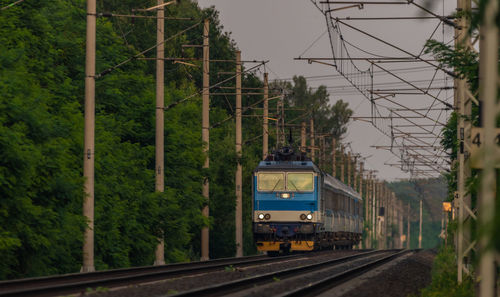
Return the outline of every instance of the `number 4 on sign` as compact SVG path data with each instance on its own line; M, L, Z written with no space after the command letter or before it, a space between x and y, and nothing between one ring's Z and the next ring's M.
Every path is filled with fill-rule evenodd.
M472 140L472 144L476 146L478 149L481 145L481 134L479 133L477 133Z
M470 162L472 168L480 169L484 167L483 161L484 151L484 128L473 127L471 130L471 134L472 144L470 149L471 157L471 164ZM497 128L495 135L495 142L497 146L495 153L495 156L500 156L500 128ZM500 160L495 161L495 168L500 168Z

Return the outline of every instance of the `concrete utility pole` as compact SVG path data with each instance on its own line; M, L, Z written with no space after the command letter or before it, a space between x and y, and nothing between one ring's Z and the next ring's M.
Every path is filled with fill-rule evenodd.
M445 230L444 225L445 213L447 216L447 212L443 209L445 208L443 206L441 213L442 214L441 221L441 234L445 234L444 237L445 245L446 247L446 228Z
M277 118L275 122L276 122L276 146L275 148L277 151L280 146L281 142L280 137L281 137L280 128L280 123L281 111L280 113L281 107L280 108L281 103L281 99L276 102L276 116Z
M400 199L398 202L398 223L399 239L399 243L398 248L402 249L403 247L403 242L402 238L404 233L404 220L403 218L404 214L403 203Z
M385 183L383 185L383 206L384 210L383 217L383 246L385 250L387 247L387 243L388 229L387 231L389 217L388 202L388 190Z
M321 166L322 170L326 169L324 168L326 164L325 151L326 153L326 141L325 136L324 134L321 138L321 152L320 156L321 164L322 164Z
M390 222L389 203L389 190L386 185L385 183L384 185L384 230L384 248L388 248L389 247L387 237L388 239L389 233L388 227L390 226Z
M353 174L353 188L356 192L357 184L357 171L356 173L357 167L357 158L355 155L352 163L352 165L351 163Z
M360 206L359 209L359 217L362 218L366 217L366 213L364 213L365 206L363 203L365 202L363 196L363 162L360 162L359 182L359 189L358 191L359 195L363 201L362 201ZM364 224L363 219L362 220L362 222L360 226L360 232L363 233L364 228ZM363 244L362 239L359 244L358 249L362 249L363 248ZM366 247L366 242L365 245Z
M323 152L324 148L323 143L324 138L323 136L319 136L318 139L319 143L318 160L319 168L322 169L323 169Z
M306 140L306 123L303 121L301 124L301 149L300 147L301 152L305 152L307 151Z
M376 221L376 209L378 197L377 188L377 183L376 179L372 179L372 206L371 215L372 215L371 219L372 227L371 225L372 231L371 230L372 238L372 244L374 248L376 244L378 248L378 244L376 241L376 234L377 236L376 229L377 226Z
M386 235L385 245L388 249L391 245L391 240L388 240L390 239L388 238L392 236L391 229L391 208L390 210L391 205L391 201L390 192L389 188L386 187L385 194L385 230L384 228Z
M418 244L418 248L421 249L422 247L422 200L420 200L420 205L419 222L419 231Z
M379 214L381 218L381 232L380 230L381 236L381 246L384 250L386 247L386 240L387 232L386 228L387 226L386 222L387 214L386 191L386 188L384 183L382 183L381 186L381 200L380 211L381 213ZM383 208L383 212L382 214L382 210Z
M87 0L86 46L85 86L85 103L84 120L85 124L84 133L84 169L83 167L84 184L83 214L87 221L88 225L84 232L83 247L83 265L80 272L91 272L95 271L94 262L94 157L95 121L95 69L96 29L96 0Z
M364 196L363 198L363 162L360 162L359 182L359 188L358 192L362 200L359 211L359 215L361 218L365 218L366 217L365 206L366 200ZM364 231L364 219L362 219L362 223L361 222L360 229L361 233L365 232ZM360 242L359 249L363 248L363 244L362 239ZM364 244L365 248L366 246L366 241Z
M236 201L235 225L236 233L236 257L243 257L243 241L242 218L242 166L240 160L242 153L242 126L241 128L242 109L241 80L242 82L241 71L241 52L236 50L236 121L236 152L238 159L235 181Z
M269 134L268 123L269 116L268 109L268 73L264 73L264 92L263 113L263 160L267 157L268 153L268 138Z
M410 202L408 202L408 209L407 214L408 218L407 221L407 249L410 249L410 223L411 219L410 208Z
M310 123L310 136L311 154L311 159L314 163L315 161L315 142L314 125L314 120L311 116Z
M336 178L336 141L335 137L332 137L332 176Z
M379 231L380 238L379 236L379 248L381 249L385 249L386 226L385 221L386 212L385 214L386 207L385 202L385 187L384 183L380 183L379 186L379 191L380 195L378 212L379 226L380 230ZM384 213L381 212L384 211Z
M394 194L395 193L391 192L391 209L392 213L391 226L391 233L393 237L392 241L392 248L397 248L398 244L397 245L398 241L396 228L398 224L397 217L397 199Z
M376 174L372 173L370 184L371 191L370 194L370 211L369 209L370 215L369 219L370 221L370 234L371 248L375 248L374 232L375 228L374 218L375 214L374 215L375 205L375 190L376 192L375 185L375 175Z
M340 160L341 164L340 168L341 170L341 174L340 179L342 182L343 184L345 181L345 169L344 162L345 164L344 158L345 160L344 151L344 147L341 143L341 158Z
M361 197L363 197L363 184L364 168L364 162L360 162L359 179L359 188L358 192ZM366 216L366 213L365 214Z
M445 230L444 228L445 234L445 246L447 246L448 240L447 242L448 236L446 235L448 235L447 231L449 216L448 212L446 212L445 215Z
M285 92L282 92L281 96L280 97L280 132L281 138L280 138L282 142L281 141L282 146L284 146L286 142L285 122L285 101L284 103Z
M458 111L458 121L457 138L460 142L457 159L459 164L458 169L458 200L455 201L455 207L458 207L458 218L457 243L457 278L459 283L461 283L466 259L466 254L464 253L466 241L470 241L470 225L465 229L465 222L467 219L464 212L466 208L470 208L471 204L471 197L466 193L465 184L471 173L468 156L466 159L467 150L471 147L470 132L469 126L471 125L470 119L471 111L471 100L468 98L467 93L469 88L466 79L457 78L454 80L455 88L454 108ZM470 20L467 13L471 11L471 0L457 0L457 11L461 12L461 16L458 20L458 27L455 31L455 36L456 40L455 47L461 46L470 49L471 45L469 33Z
M494 143L497 136L497 118L500 107L497 99L498 81L499 77L498 70L498 66L499 30L496 24L496 19L499 10L498 1L488 1L484 16L484 20L480 28L480 83L479 92L482 105L482 120L484 132L484 150L482 155L484 167L481 176L481 182L479 198L479 211L478 215L479 219L478 229L479 255L480 258L478 279L480 279L479 292L480 297L491 297L495 296L496 269L495 256L495 251L491 243L495 235L493 226L495 215L495 204L497 187L496 182L496 171L495 166L499 161L498 146Z
M394 192L391 192L391 233L393 236L392 244L392 248L397 248L398 246L398 240L395 230L393 233L393 226L397 226L398 222L397 219L397 201Z
M155 144L156 166L155 175L156 179L155 188L155 192L164 192L164 8L162 7L157 8L157 50L156 69L156 127ZM165 234L163 233L156 248L154 265L164 265L164 238ZM157 5L163 5L163 0L157 0Z
M378 181L375 185L375 193L376 197L375 204L374 217L375 233L374 233L376 237L375 236L377 247L377 249L381 249L381 224L380 209L382 197L381 192L381 185Z
M370 214L371 207L370 202L371 204L372 190L372 181L371 183L372 176L372 172L370 171L369 170L366 186L367 189L365 206L365 220L368 224L367 228L366 245L364 245L368 248L372 248L371 233L371 212Z
M351 183L351 153L350 150L347 154L347 185L349 186L353 185Z
M205 161L203 166L204 170L209 168L209 108L210 104L209 91L209 20L205 18L203 33L203 79L202 102L202 133L203 151L205 155ZM209 227L203 227L201 234L201 255L200 260L205 261L209 260ZM202 212L205 217L209 218L209 182L208 177L204 177L203 184L202 193L206 200L206 206L204 207Z

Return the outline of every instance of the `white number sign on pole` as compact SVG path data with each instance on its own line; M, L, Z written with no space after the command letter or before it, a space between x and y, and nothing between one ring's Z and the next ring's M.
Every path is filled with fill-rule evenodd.
M472 168L480 169L484 167L483 158L484 154L483 149L484 135L483 128L473 127L471 130L471 146L470 150L471 156L471 161L470 163ZM500 168L500 128L497 127L495 135L495 142L497 145L497 149L494 156L498 156L495 162L495 168Z

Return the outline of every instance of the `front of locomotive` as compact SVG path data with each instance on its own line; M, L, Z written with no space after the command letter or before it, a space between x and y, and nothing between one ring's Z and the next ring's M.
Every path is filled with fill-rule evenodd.
M319 170L310 160L298 161L267 161L262 161L254 172L253 185L253 224L254 238L259 251L266 251L270 254L276 254L280 252L299 251L310 251L315 248L314 241L316 231L319 227L320 215L318 208L319 187L321 175Z

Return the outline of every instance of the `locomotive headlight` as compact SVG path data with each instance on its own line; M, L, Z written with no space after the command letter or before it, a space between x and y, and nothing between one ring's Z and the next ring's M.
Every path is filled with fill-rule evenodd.
M301 220L306 220L306 215L305 214L301 214L300 217Z
M310 212L309 214L306 215L308 216L306 216L308 220L312 220L313 216Z
M262 213L258 215L258 218L261 220L265 219L264 218L264 213L263 215Z
M267 220L269 220L271 217L271 215L269 214L265 214L264 218Z
M290 198L290 193L281 193L281 198L286 199Z

